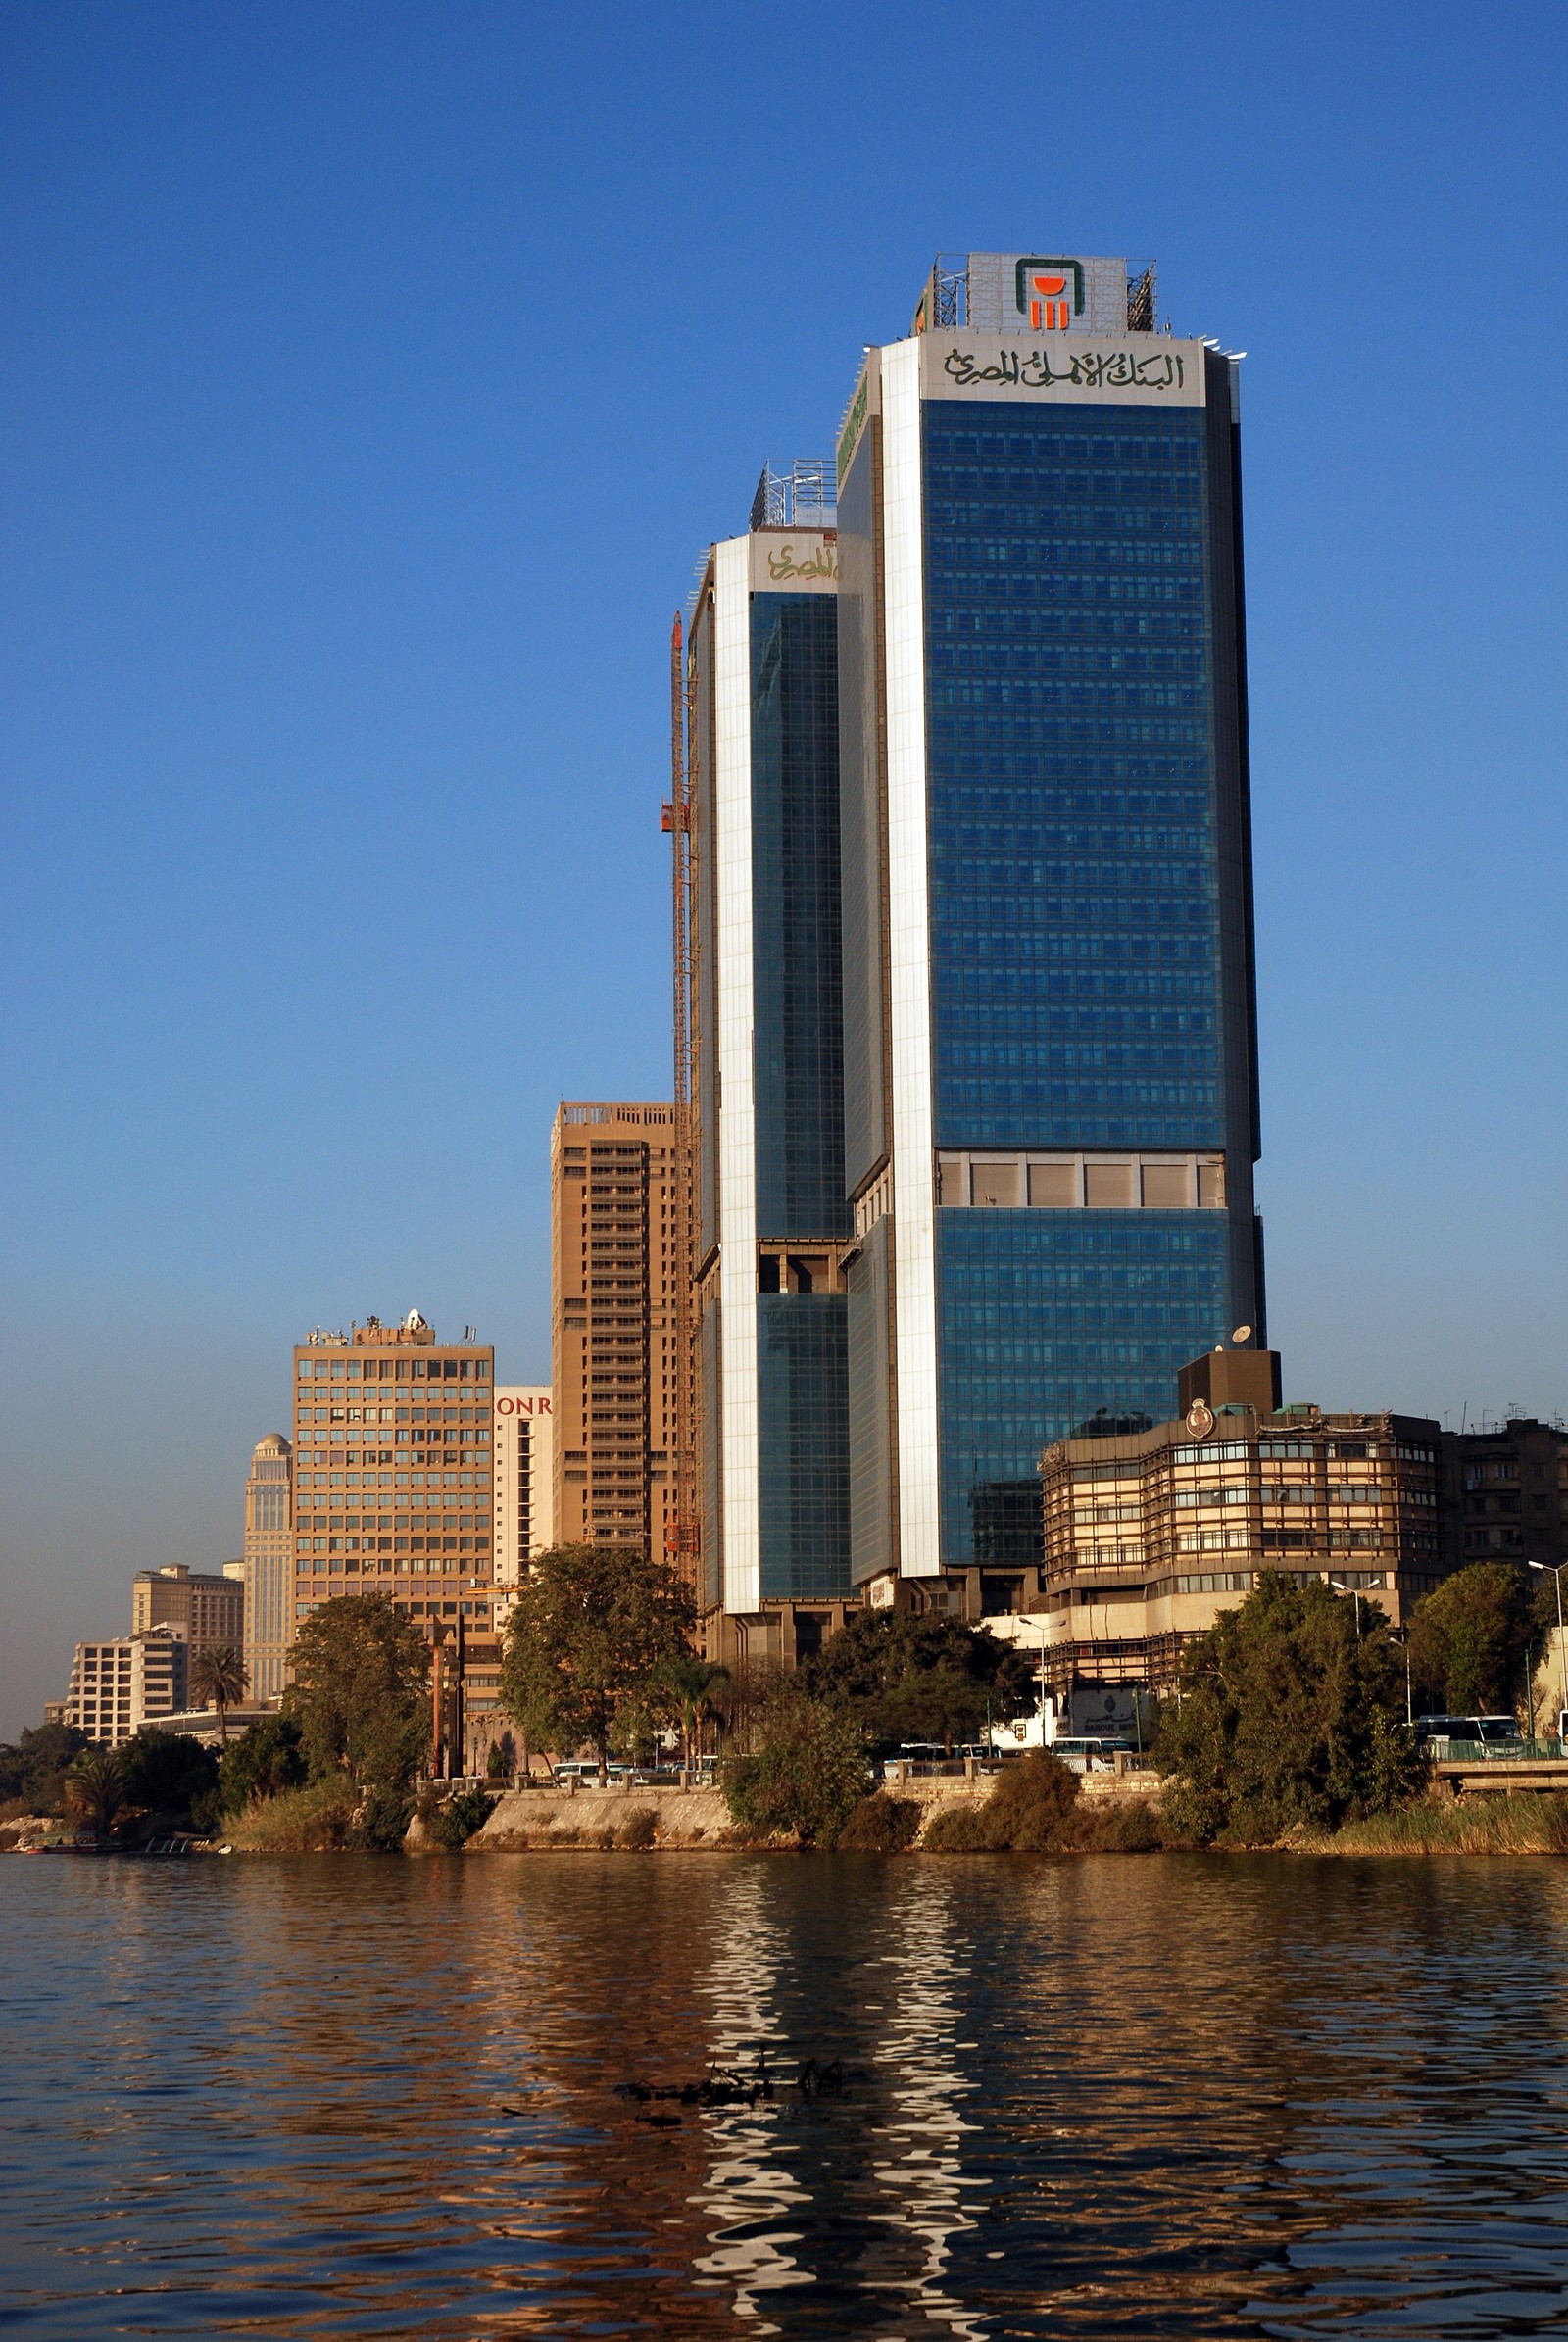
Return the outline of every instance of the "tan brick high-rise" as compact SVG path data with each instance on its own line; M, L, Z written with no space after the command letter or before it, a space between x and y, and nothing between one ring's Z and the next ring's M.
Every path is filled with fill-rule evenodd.
M492 1453L493 1348L469 1336L460 1342L441 1343L416 1310L400 1323L385 1326L372 1317L347 1334L319 1331L294 1350L294 1627L323 1601L345 1594L383 1592L433 1636L438 1622L451 1626L461 1618L469 1635L488 1636L492 1626Z
M674 1203L673 1107L665 1103L563 1103L552 1131L553 1369L556 1415L555 1535L561 1542L593 1542L663 1553L673 1511L673 1349L675 1331L671 1215Z

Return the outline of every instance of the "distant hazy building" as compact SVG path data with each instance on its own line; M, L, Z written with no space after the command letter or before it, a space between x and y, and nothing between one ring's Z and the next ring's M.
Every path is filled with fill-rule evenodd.
M495 1392L494 1554L498 1608L525 1579L530 1559L555 1543L554 1507L555 1433L553 1392L547 1386L498 1386Z
M1455 1567L1486 1561L1510 1561L1557 1568L1568 1560L1568 1436L1557 1426L1515 1417L1494 1430L1444 1435L1442 1444L1450 1564Z
M132 1633L140 1633L165 1626L184 1639L192 1656L221 1645L243 1650L245 1637L245 1561L225 1563L221 1574L194 1573L185 1565L167 1565L137 1573L133 1581Z
M76 1644L70 1683L63 1718L96 1743L116 1748L146 1724L157 1723L186 1708L189 1655L187 1640L168 1626L107 1641Z
M288 1439L274 1432L264 1437L256 1446L244 1493L244 1562L246 1577L244 1658L250 1678L249 1698L258 1705L273 1704L280 1696L286 1683L286 1656L293 1630L293 1561L292 1452Z
M672 1213L674 1202L674 1113L670 1103L562 1103L552 1130L553 1394L556 1428L554 1535L559 1542L593 1542L662 1553L674 1520L674 1285Z
M851 1591L846 1256L855 1233L844 1181L838 702L837 558L831 461L763 471L747 533L711 547L690 628L690 789L694 912L692 1002L702 1583L710 1650L726 1659L765 1651L782 1658L790 1623L775 1607L830 1605L806 1621L808 1641Z

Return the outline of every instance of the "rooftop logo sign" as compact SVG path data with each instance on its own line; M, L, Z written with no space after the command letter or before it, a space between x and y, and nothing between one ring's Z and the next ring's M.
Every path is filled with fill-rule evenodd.
M1015 268L1015 304L1018 315L1036 331L1067 330L1071 318L1083 317L1085 309L1085 279L1082 262L1064 257L1020 256ZM1070 303L1067 294L1069 281L1072 289Z

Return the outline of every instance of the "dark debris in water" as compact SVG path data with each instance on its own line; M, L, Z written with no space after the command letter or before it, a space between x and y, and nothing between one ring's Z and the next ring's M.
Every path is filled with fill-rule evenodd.
M797 2071L792 2084L770 2071L764 2049L751 2073L739 2073L716 2066L699 2082L658 2084L634 2079L617 2084L614 2095L643 2107L660 2101L703 2109L751 2106L791 2091L806 2099L841 2096L853 2082L866 2078L862 2068L847 2068L838 2057L824 2065L811 2056ZM636 2120L652 2127L678 2127L680 2117L667 2114L640 2114Z

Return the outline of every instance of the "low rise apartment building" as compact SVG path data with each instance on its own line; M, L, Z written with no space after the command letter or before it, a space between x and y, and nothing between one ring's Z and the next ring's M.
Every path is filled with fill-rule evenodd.
M1196 1362L1182 1373L1182 1418L1131 1434L1057 1441L1042 1457L1044 1546L1038 1585L1011 1633L1019 1642L1039 1645L1042 1686L1060 1700L1085 1686L1136 1685L1157 1692L1175 1683L1183 1651L1250 1591L1264 1570L1368 1596L1394 1625L1449 1571L1441 1509L1440 1428L1434 1420L1382 1412L1326 1413L1315 1405L1278 1406L1278 1357L1268 1352L1231 1351Z
M83 1732L90 1741L113 1748L122 1745L146 1724L159 1723L186 1709L189 1656L189 1643L170 1626L159 1626L105 1642L82 1642L75 1646L69 1690L63 1706L63 1721Z

